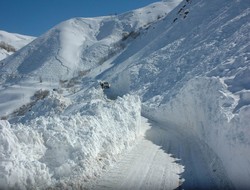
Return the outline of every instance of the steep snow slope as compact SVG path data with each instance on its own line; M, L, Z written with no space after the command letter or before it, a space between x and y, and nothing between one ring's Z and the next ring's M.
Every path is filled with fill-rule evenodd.
M156 3L144 8L116 16L93 18L78 18L69 20L58 25L23 48L1 62L0 67L0 114L1 118L0 123L0 189L26 189L37 188L82 189L87 182L98 176L100 172L114 162L122 151L129 149L140 134L141 104L139 97L135 95L126 95L115 100L107 99L99 85L97 80L85 75L89 73L93 76L109 66L105 61L110 60L122 53L127 46L139 35L140 31L161 19L178 4L179 0L162 3ZM100 71L96 70L97 66L101 66Z
M5 61L4 65L1 70L5 72L14 74L19 77L23 75L27 76L28 75L35 77L41 77L45 80L54 80L58 81L60 79L65 80L79 75L79 72L85 72L101 64L110 57L122 51L126 46L130 38L136 38L141 28L149 26L151 23L156 21L167 14L177 3L178 0L168 3L155 3L145 8L140 9L117 16L102 17L96 18L75 18L64 22L56 26L42 36L37 39L19 52Z
M227 1L223 0L213 1L197 0L190 3L183 2L163 20L146 30L118 57L114 60L112 67L98 76L112 82L112 94L120 95L132 92L141 95L143 102L143 114L155 120L160 120L175 126L192 130L211 147L223 162L228 174L237 189L249 189L250 167L249 163L250 149L249 116L250 114L249 95L250 57L249 59L250 4L246 1Z
M34 37L23 35L11 33L9 33L5 31L0 30L0 60L2 60L9 56L10 55L14 52L20 49L35 39L35 37Z
M223 176L228 176L237 189L249 189L250 167L249 161L250 151L249 117L250 111L249 33L250 27L249 20L250 6L248 2L243 0L195 0L189 1L173 0L152 4L147 7L116 16L108 17L71 19L58 25L17 52L0 63L0 116L10 122L1 121L2 150L3 150L0 174L3 187L13 187L16 182L19 187L27 188L38 183L40 188L60 184L59 188L70 186L82 188L85 181L97 176L102 168L110 164L109 158L114 159L138 137L140 118L140 102L136 95L140 95L142 102L142 115L165 124L166 129L176 130L184 135L183 142L187 139L185 135L188 130L198 140L189 143L201 142L211 150L211 154L223 164L224 168L216 168L215 162L211 163L215 178L223 171ZM111 82L111 89L104 91L107 97L116 101L108 100L97 86L97 80L106 80ZM182 187L190 187L190 174L197 169L188 165L182 174L187 180ZM170 149L167 153L181 158ZM30 134L32 138L26 141L25 134ZM192 154L183 156L188 158L197 156ZM19 175L11 172L14 167ZM205 189L206 182L199 185ZM182 164L191 162L187 158ZM16 150L23 150L17 155ZM157 145L158 141L151 140Z
M0 99L0 115L4 116L9 114L22 105L28 103L31 96L38 88L46 88L49 86L52 88L60 82L66 82L73 78L81 78L94 68L101 65L110 58L120 54L134 38L138 36L142 28L148 27L154 22L160 19L176 6L180 0L176 0L163 3L155 3L145 8L122 14L123 15L94 18L75 18L59 24L43 35L39 37L31 43L13 55L4 60L4 62L0 62L0 82L5 84L5 88L2 93L6 96L12 96L11 101L6 103L5 99ZM14 88L6 86L13 83L23 83ZM15 99L22 99L22 102L16 102ZM28 87L33 87L28 89L30 93L26 93ZM12 95L13 90L16 95ZM23 90L22 86L26 86ZM45 85L46 81L48 85Z

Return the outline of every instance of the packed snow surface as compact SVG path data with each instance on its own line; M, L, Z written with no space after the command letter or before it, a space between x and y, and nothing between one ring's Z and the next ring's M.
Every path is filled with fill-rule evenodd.
M143 137L138 140L138 144L121 159L117 163L114 167L106 171L102 175L91 188L96 190L113 189L131 189L135 190L144 189L174 189L178 188L189 189L232 189L232 185L226 175L222 164L216 155L210 149L207 145L188 130L184 131L165 123L158 123L142 118L142 128L146 132Z
M183 0L166 0L124 14L92 18L74 18L59 24L21 49L0 62L0 163L0 188L6 189L13 188L25 189L34 188L42 189L51 187L61 189L76 188L111 189L174 189L178 188L189 189L250 189L250 75L250 2L243 0ZM112 86L108 89L101 89L99 82L108 81Z

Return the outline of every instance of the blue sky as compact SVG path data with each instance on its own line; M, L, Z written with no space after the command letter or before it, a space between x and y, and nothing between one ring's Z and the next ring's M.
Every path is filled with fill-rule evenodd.
M117 14L121 13L141 7L142 7L154 2L161 1L159 0L1 0L0 7L0 30L4 30L8 32L29 35L34 36L38 36L44 33L57 24L68 19L76 17L91 17L108 15L117 13Z

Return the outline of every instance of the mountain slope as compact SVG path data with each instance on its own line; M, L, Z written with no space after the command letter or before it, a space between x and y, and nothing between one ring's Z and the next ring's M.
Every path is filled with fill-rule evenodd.
M52 79L57 80L61 79L64 80L77 76L80 71L85 72L101 64L110 57L122 51L128 40L130 36L135 38L137 33L142 27L146 27L158 19L166 15L180 0L175 1L168 3L155 3L146 8L140 9L117 16L102 17L96 18L75 18L64 22L56 26L42 36L26 47L15 56L10 57L5 63L5 66L1 69L2 71L16 73L17 76L23 75L40 76L46 80Z
M154 22L162 18L178 4L181 0L175 0L163 3L155 3L145 8L122 14L123 15L94 18L75 18L61 23L53 28L13 55L9 57L0 63L0 82L6 84L19 83L23 83L24 88L18 88L18 93L15 86L14 91L16 99L22 99L21 103L12 98L6 105L5 99L0 99L0 115L4 116L9 114L30 101L31 96L40 88L56 88L64 82L67 83L77 78L81 78L85 75L92 69L101 65L110 58L120 54L134 38L136 38L143 28L148 27ZM4 96L12 96L12 92L13 88L8 88L3 91ZM36 82L41 84L36 86Z
M0 30L0 60L2 60L9 56L10 55L14 52L22 48L22 47L26 45L35 39L35 37L28 36L24 35L9 33L5 31Z
M177 127L182 127L191 129L213 149L223 162L228 174L238 189L247 189L250 175L248 159L250 155L249 146L249 119L245 116L249 114L249 66L250 62L249 55L249 22L250 4L245 1L193 1L189 4L182 3L168 15L168 19L161 21L151 28L140 38L136 39L134 43L129 46L125 55L118 57L111 68L101 74L99 78L104 78L113 84L113 94L120 95L133 92L141 95L143 102L142 114L154 120L166 122ZM189 11L185 18L181 12Z
M10 188L15 182L24 188L33 187L38 181L40 189L48 186L65 188L69 186L81 188L87 182L92 183L99 173L114 161L120 153L132 146L140 134L140 114L163 125L163 131L174 130L178 136L183 133L183 143L188 142L190 146L196 142L201 142L202 146L198 146L197 150L206 147L208 151L200 155L213 155L214 159L208 159L209 171L202 170L204 175L208 172L216 188L233 184L236 189L249 189L250 167L249 161L250 153L249 122L250 106L249 37L250 25L249 20L250 6L247 1L229 0L196 0L188 1L172 0L152 4L147 7L116 16L93 18L76 18L61 23L0 63L0 96L0 116L8 121L1 121L2 149L7 164L1 162L1 181ZM184 151L179 155L177 149L182 149L181 145L174 149L162 147L170 155L174 155L176 160L181 159L185 169L181 175L185 180L183 187L191 187L193 180L189 175L200 170L190 164L196 154ZM98 83L101 79L111 82L111 88L102 90ZM8 171L16 165L16 171L22 175L17 178ZM195 186L204 189L208 183L200 176L201 183ZM160 147L159 142L149 136L149 140ZM187 131L196 138L187 138ZM30 134L30 140L25 140L25 134ZM8 160L18 157L14 164ZM21 149L20 157L14 152ZM226 184L219 179L225 177ZM203 160L202 156L197 156L198 160ZM30 153L32 157L28 158L26 153Z
M61 23L14 54L1 62L0 74L0 113L1 117L0 124L0 148L1 152L0 173L0 189L14 188L27 189L34 188L42 189L50 187L54 188L67 189L71 187L75 189L84 187L86 183L96 178L102 170L112 164L123 151L131 147L140 134L140 98L135 95L128 95L112 101L105 96L97 81L84 77L88 72L100 65L111 57L115 56L122 52L123 48L137 37L137 32L133 32L149 26L151 22L155 22L177 5L180 0L163 3L157 3L145 8L140 9L117 16L93 18L77 18Z

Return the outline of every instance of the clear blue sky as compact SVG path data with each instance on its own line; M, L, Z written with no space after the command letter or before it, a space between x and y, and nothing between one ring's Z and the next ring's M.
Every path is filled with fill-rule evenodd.
M0 0L0 30L4 30L8 32L34 36L38 36L44 33L54 26L61 22L71 18L78 17L90 17L103 16L117 13L117 14L121 13L141 7L142 7L154 2L161 1L159 0Z

